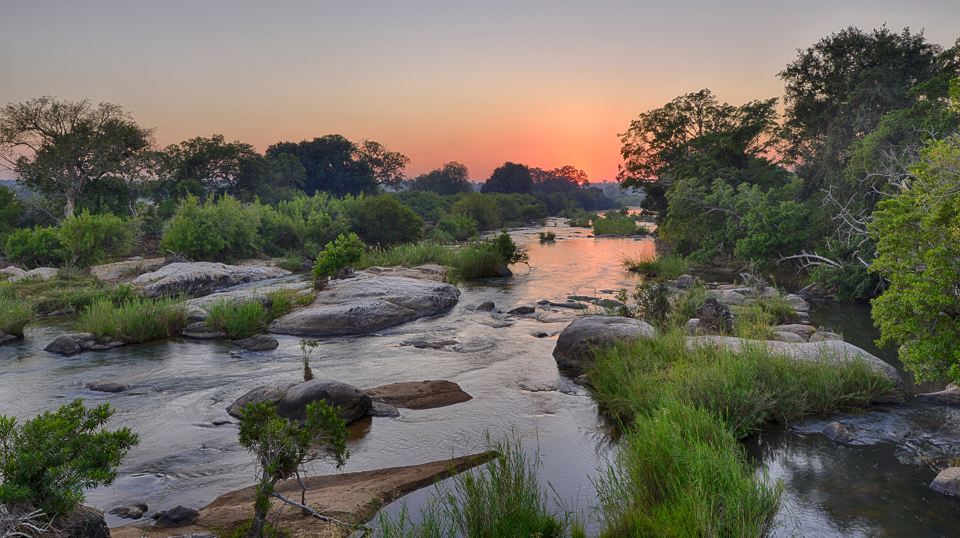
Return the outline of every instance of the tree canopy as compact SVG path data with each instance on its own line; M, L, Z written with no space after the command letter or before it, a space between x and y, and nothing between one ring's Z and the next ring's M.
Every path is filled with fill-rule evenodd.
M533 185L533 181L530 169L526 165L514 163L509 161L494 170L490 176L481 188L481 193L517 193L526 194L532 191Z
M268 146L266 153L267 157L278 159L283 154L293 155L299 160L305 171L302 189L308 193L319 191L327 192L335 196L356 195L362 193L375 193L378 187L374 169L371 164L374 159L367 157L360 158L361 153L357 145L341 135L331 134L308 141L304 140L298 143L282 142Z
M444 195L473 192L472 186L469 181L469 172L466 166L456 161L452 161L444 164L439 168L418 176L410 182L410 189L417 191L429 191Z

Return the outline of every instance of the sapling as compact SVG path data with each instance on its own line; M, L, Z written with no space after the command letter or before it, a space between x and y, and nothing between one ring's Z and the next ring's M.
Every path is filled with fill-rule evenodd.
M303 379L305 383L315 378L309 365L309 357L318 345L317 340L310 340L302 339L300 342L300 348L302 352L302 360L304 368L303 371Z

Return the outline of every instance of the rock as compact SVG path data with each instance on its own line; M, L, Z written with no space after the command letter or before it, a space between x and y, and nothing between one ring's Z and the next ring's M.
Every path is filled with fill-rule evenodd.
M333 280L317 297L312 306L289 314L271 323L267 330L272 333L309 337L366 334L397 325L416 318L444 313L453 308L459 300L460 291L454 286L433 281L396 277L359 277L348 281Z
M494 276L499 277L511 277L513 274L511 270L506 265L502 264L498 264L494 269Z
M110 538L110 531L107 525L102 511L91 507L83 506L78 506L74 511L55 520L52 531L49 535L59 538Z
M598 346L609 346L621 342L635 341L641 338L653 338L656 334L655 329L645 322L631 318L623 317L585 316L574 319L560 334L553 355L559 366L577 368L589 368L594 358L594 349Z
M544 338L549 336L549 334L544 332L536 332L531 335L537 338Z
M768 341L749 340L731 337L710 336L688 338L687 347L709 345L728 348L735 352L739 352L741 345L755 346L760 345L767 347L771 352L801 361L820 362L824 361L829 363L842 364L852 361L865 363L871 370L881 373L894 383L898 389L903 389L903 381L896 369L880 359L849 343L840 341L830 341L811 343L791 343L766 340Z
M807 341L811 335L816 331L811 325L797 324L787 324L785 325L777 325L774 329L775 332L789 332L797 334L803 341Z
M191 263L175 263L165 266L154 272L142 274L131 282L136 286L142 286L142 294L152 298L177 295L205 295L215 290L240 284L285 276L292 273L283 269L254 266L242 267L209 262L195 262Z
M113 393L121 392L129 388L129 385L121 384L113 382L101 380L95 380L85 384L85 388L89 390L102 392Z
M596 300L595 304L603 308L618 308L624 305L623 303L617 300L605 298L605 299Z
M205 321L209 315L207 311L199 306L187 303L184 306L184 311L187 321L192 324L193 323Z
M766 287L760 292L759 297L762 299L772 299L780 296L779 292L776 288L770 287Z
M737 291L731 290L721 290L708 290L705 295L706 298L713 298L724 304L736 306L742 305L746 299L745 295Z
M227 408L228 414L238 418L242 417L243 408L250 403L275 402L278 415L287 419L301 420L305 418L305 409L308 404L316 401L325 400L330 406L340 407L339 416L348 422L352 422L366 415L371 405L371 398L359 388L341 382L330 380L316 379L301 383L293 383L280 386L260 386L246 393Z
M459 342L452 340L445 340L441 341L436 341L432 342L422 341L417 341L412 343L413 346L418 349L430 349L439 350L449 346L457 345Z
M947 386L945 390L937 392L917 394L916 397L930 402L947 405L960 406L960 390L955 383L952 383Z
M198 510L193 509L178 505L177 507L157 514L153 528L173 528L191 525L196 522L200 514Z
M676 283L676 287L679 289L684 289L696 286L697 282L696 278L690 275L682 275L677 278Z
M691 318L687 323L687 330L689 334L696 334L700 329L700 320L696 318Z
M803 337L796 333L787 331L775 331L773 335L773 339L779 341L793 343L804 343L805 341Z
M15 281L26 277L27 272L23 270L14 266L9 266L4 269L0 270L0 279L8 279L12 281Z
M549 302L548 305L561 308L580 309L586 309L589 307L585 304L572 301L568 301L566 302Z
M429 381L393 383L365 390L366 394L370 396L374 401L386 403L400 408L419 409L429 409L447 406L468 401L472 399L470 395L464 392L457 383L444 380L427 380Z
M566 299L579 302L593 302L595 298L594 297L578 295L569 295Z
M46 280L55 277L57 274L57 269L48 267L41 267L26 272L23 278L29 278L42 280Z
M841 335L830 332L822 331L824 332L815 332L811 334L808 340L810 342L835 341L843 341L843 337Z
M275 349L279 346L279 342L274 338L267 335L259 334L248 338L234 341L233 344L251 351L267 351Z
M2 331L0 331L0 344L2 344L11 341L20 339L20 337L14 335L8 334Z
M374 401L367 413L367 416L380 417L397 417L401 415L398 409L392 405L382 402Z
M359 272L382 276L400 277L440 281L442 281L444 274L449 268L435 264L427 264L410 268L400 266L384 268L385 267L371 267Z
M148 506L144 503L134 503L134 504L118 507L111 510L107 513L126 519L139 519L147 512Z
M814 283L803 288L796 294L808 300L825 301L833 301L834 297L830 292L830 290L816 283Z
M181 330L181 335L188 338L199 339L211 339L222 338L226 336L224 332L206 325L206 322L200 321L191 324Z
M95 336L91 333L78 333L76 334L70 334L60 335L45 347L44 350L53 353L64 355L69 355L78 353L90 347L95 344Z
M733 315L728 307L720 302L717 298L708 297L702 305L695 310L699 320L699 328L704 329L721 332L731 330L733 326Z
M527 306L521 306L512 309L507 312L508 314L513 315L524 315L533 313L537 310L533 307Z
M491 301L486 301L477 306L476 310L479 311L484 311L488 312L493 310L495 307L495 303Z
M940 472L930 485L930 488L945 495L960 496L960 467L950 467Z
M797 295L793 294L789 294L783 297L789 305L799 314L801 312L809 312L810 308L810 304L801 297Z
M855 441L854 437L844 425L838 422L832 422L824 428L823 432L827 437L836 442L849 444Z
M143 261L143 258L140 256L134 256L129 258L125 261L132 262L136 262Z

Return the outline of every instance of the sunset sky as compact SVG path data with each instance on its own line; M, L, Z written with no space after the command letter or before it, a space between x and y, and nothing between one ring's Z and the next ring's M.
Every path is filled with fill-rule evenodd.
M816 0L801 2L753 1L525 1L495 2L370 0L281 2L203 1L0 1L0 105L45 95L121 104L141 126L153 127L160 146L214 133L252 144L260 151L278 141L298 141L337 132L355 141L368 137L410 157L409 175L417 175L454 159L469 166L472 181L484 181L495 167L508 160L548 169L570 164L587 171L592 181L613 180L620 162L618 136L640 112L661 106L676 96L709 87L720 99L734 104L782 95L783 85L776 75L804 48L846 27L924 30L927 40L949 47L960 35L960 2L953 0Z

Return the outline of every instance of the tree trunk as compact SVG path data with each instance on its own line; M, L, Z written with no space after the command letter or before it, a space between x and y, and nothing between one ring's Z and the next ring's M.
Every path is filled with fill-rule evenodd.
M72 189L66 191L65 194L66 201L64 217L69 218L74 216L75 209L77 198L76 194L75 194Z

